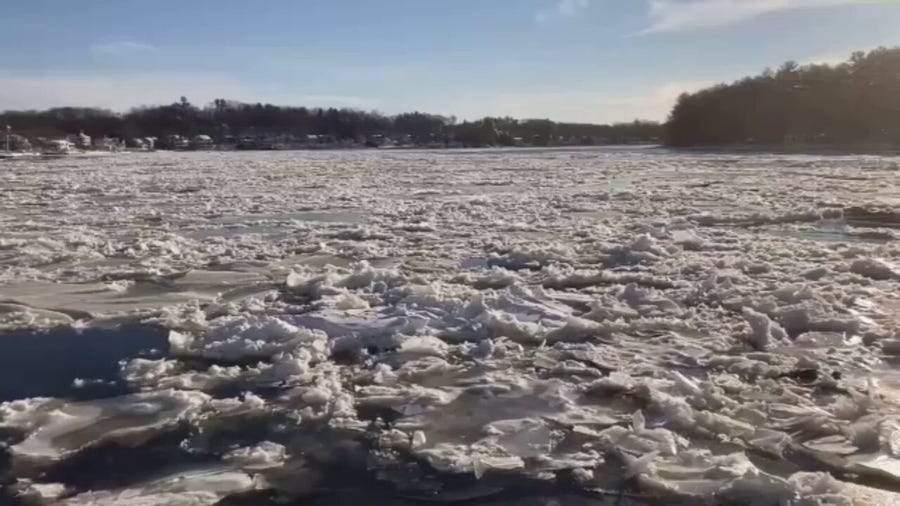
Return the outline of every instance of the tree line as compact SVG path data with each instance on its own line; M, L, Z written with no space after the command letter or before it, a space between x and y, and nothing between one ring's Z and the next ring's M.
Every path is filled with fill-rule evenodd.
M607 125L560 123L544 120L519 120L511 118L485 118L480 120L459 122L455 117L417 112L388 116L380 113L353 109L289 107L258 103L252 104L220 99L201 107L194 105L184 96L178 101L167 105L138 107L124 113L94 108L66 107L37 111L6 111L0 115L0 125L9 124L16 133L27 136L50 138L81 133L94 137L130 138L208 135L219 141L247 136L290 136L300 138L311 135L362 142L375 137L389 137L417 144L436 144L452 142L468 146L588 144L662 141L663 129L661 123L644 121Z
M775 71L767 70L758 75L745 78L731 84L722 84L693 93L681 95L671 113L665 126L665 141L672 146L773 145L900 146L900 48L879 48L869 52L856 52L846 62L835 65L815 64L801 66L794 62L787 62Z
M0 114L0 126L9 124L18 135L50 138L81 133L96 137L128 138L208 135L219 141L247 136L326 136L333 139L363 142L374 137L388 137L419 145L449 143L468 146L652 143L662 141L674 147L740 145L900 146L900 48L881 48L868 52L856 52L845 63L800 65L789 61L775 71L768 69L755 76L681 95L664 125L646 120L609 125L562 123L539 119L523 120L489 117L478 120L458 122L455 117L415 112L391 116L353 109L290 107L218 99L200 108L184 97L169 105L139 107L122 114L97 108L65 107L39 111L7 111Z

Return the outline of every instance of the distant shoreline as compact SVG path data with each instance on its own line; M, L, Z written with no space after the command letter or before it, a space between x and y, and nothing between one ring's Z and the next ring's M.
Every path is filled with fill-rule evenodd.
M412 146L383 147L377 148L360 146L304 147L277 149L239 149L227 148L205 149L180 149L176 150L164 149L142 150L128 149L117 151L111 151L75 150L63 153L19 152L6 153L0 150L0 161L39 160L130 155L138 155L154 153L244 153L311 152L346 151L371 152L437 151L586 151L594 149L658 149L664 146L657 144L606 144L602 145L542 146L454 146L446 147Z
M556 151L628 148L633 149L664 150L676 153L709 154L780 154L837 156L846 155L900 156L900 146L850 145L720 145L683 147L649 143L624 143L620 144L536 146L449 146L445 147L421 146L370 147L358 146L298 147L279 149L235 149L231 148L170 150L166 149L144 150L125 150L113 152L99 151L75 151L63 154L51 154L35 152L19 152L7 153L0 151L0 161L8 161L20 159L57 158L151 153L156 152L181 153L254 153L277 152L365 151L376 152L429 151L475 151L492 150L515 151L539 151L552 150Z

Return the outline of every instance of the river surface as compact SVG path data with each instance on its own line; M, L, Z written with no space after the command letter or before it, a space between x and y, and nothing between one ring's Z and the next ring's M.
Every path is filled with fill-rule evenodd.
M0 503L82 505L440 503L519 504L894 504L900 500L900 225L900 157L680 153L657 148L568 149L126 154L117 157L0 161Z

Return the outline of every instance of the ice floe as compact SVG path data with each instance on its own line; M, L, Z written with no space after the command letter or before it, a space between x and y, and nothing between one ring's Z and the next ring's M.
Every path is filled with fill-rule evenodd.
M573 494L598 494L640 504L671 500L752 504L892 504L900 487L900 383L892 371L900 354L898 212L895 163L891 158L689 154L647 149L580 149L539 151L240 153L165 153L86 160L23 161L0 170L0 332L150 325L169 333L165 353L127 355L117 367L127 391L103 398L30 397L0 403L0 421L10 466L0 468L8 496L39 504L212 504L237 495L262 504L299 500L351 480L388 485L397 497L478 498L524 484L553 482ZM172 446L182 460L96 487L68 478L61 468L123 448L152 455ZM454 490L461 475L480 486ZM97 378L70 378L86 389Z

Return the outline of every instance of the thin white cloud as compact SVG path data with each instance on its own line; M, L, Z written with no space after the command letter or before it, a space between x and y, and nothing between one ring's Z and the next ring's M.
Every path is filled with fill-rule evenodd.
M295 97L285 97L288 101L272 101L276 103L286 105L298 105L321 107L334 107L365 108L372 107L378 102L363 97L344 95L303 95Z
M633 90L547 90L527 91L478 89L436 97L427 95L415 98L408 96L373 97L320 93L315 90L290 90L280 87L249 85L226 75L214 74L177 74L173 73L84 75L66 74L44 75L18 75L4 71L0 77L0 110L40 109L64 106L99 107L123 112L135 106L173 103L183 94L194 104L205 105L217 97L252 103L265 102L277 104L370 109L378 108L389 114L418 109L470 119L488 116L510 116L522 118L549 118L561 121L586 122L605 122L628 121L637 118L664 121L680 93L715 84L710 81L673 81L659 86Z
M206 105L216 98L224 98L251 103L266 102L284 105L367 108L376 106L378 102L361 97L315 93L290 92L280 89L265 89L249 86L225 75L213 74L185 74L175 73L84 75L68 74L46 75L11 75L8 71L0 79L0 110L40 109L65 106L96 107L119 111L126 111L135 106L166 104L177 101L180 96L186 96L193 104Z
M358 83L359 82L374 83L388 83L396 85L405 84L433 73L435 69L432 65L411 63L407 64L392 63L388 64L363 64L330 66L325 69L312 67L311 70L321 72L334 78L339 81Z
M93 44L90 48L92 53L99 55L117 55L154 52L158 49L154 45L133 41L123 40L104 43Z
M819 64L836 65L847 62L852 54L854 50L845 50L843 51L839 51L817 54L802 60L801 63L810 64Z
M802 9L810 9L878 2L874 0L651 0L649 6L650 26L637 34L641 35L657 33L688 31L734 25L767 14L782 11Z
M119 111L129 110L133 106L172 103L184 94L194 103L199 104L223 97L249 101L256 98L251 91L226 77L213 75L159 74L125 74L91 75L60 74L56 75L7 75L0 78L0 109L38 109L65 106L99 107Z
M589 4L589 0L559 0L557 7L559 13L564 16L573 16L581 10L587 8Z
M867 53L878 48L881 44L874 43L866 47L865 45L852 47L844 49L817 53L807 57L798 59L798 62L802 64L818 64L837 65L849 62L853 54L860 51L864 53Z
M665 120L681 93L694 91L713 84L713 81L673 81L655 87L627 92L568 90L524 92L509 92L497 95L482 93L455 96L454 101L436 104L440 111L467 119L475 119L487 116L510 116L520 118L547 118L559 121L603 123L630 121L634 119Z
M588 8L591 0L555 0L554 4L548 8L539 10L535 15L535 20L539 23L544 23L556 17L571 17Z

